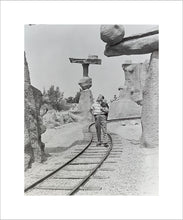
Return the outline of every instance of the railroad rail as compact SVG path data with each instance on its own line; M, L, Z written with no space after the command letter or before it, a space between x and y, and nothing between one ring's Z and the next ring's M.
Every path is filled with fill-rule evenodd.
M24 189L25 194L26 193L32 190L36 189L45 190L43 189L51 190L51 188L47 187L46 188L42 187L41 186L42 183L46 181L52 179L54 182L54 176L60 174L58 173L66 167L67 167L75 165L84 164L88 165L97 163L96 164L92 170L77 184L71 189L69 191L68 195L74 195L90 178L92 176L96 173L97 169L101 166L106 159L110 153L110 152L112 149L112 138L110 134L108 134L109 142L109 147L106 148L102 146L96 148L94 142L94 135L91 131L92 135L91 138L88 144L78 153L72 158L69 160L67 162L45 176ZM103 152L104 154L100 161L94 162L85 162L85 161L82 157L81 159L81 155L90 154L90 152L97 150L98 149L102 150L101 149L105 150ZM58 188L56 187L52 189L55 190L64 190L62 191L68 190L67 187L63 186L60 185L62 185L62 181L60 181L60 184ZM89 132L91 128L94 123L92 123L89 127ZM72 177L68 177L68 179L72 180L72 179ZM78 162L77 161L78 159L82 161ZM76 169L75 174L77 174L77 170ZM89 149L90 151L86 151ZM98 155L96 155L96 159ZM74 179L76 179L76 177L73 178Z
M94 124L95 123L91 123L88 128L88 132L91 133L91 137L89 142L88 143L84 148L80 149L77 150L75 155L65 163L55 169L45 176L24 189L24 193L28 193L34 190L57 190L61 191L66 192L66 195L73 195L75 194L84 187L84 186L97 171L108 157L109 156L111 151L112 151L113 145L112 135L108 133L109 145L109 147L99 146L96 147L95 140L96 142L96 136L95 132L92 132L91 129ZM71 169L71 170L75 172L73 177L73 172L70 176L64 177L65 176L60 173L65 170L69 171L70 170L65 168L73 168L74 165L76 167L80 165L93 165L95 166L91 168L87 174L81 177L78 174L78 170L82 171L81 169L75 170ZM127 120L138 119L141 117L130 117L132 118L128 118L112 119L107 121L108 123L123 120ZM67 186L70 184L65 184L64 185L63 180L69 180L70 182L78 180L77 181L77 183L72 186ZM50 182L55 182L55 180L59 180L59 181L58 185L54 186L50 186ZM88 171L88 169L82 168L82 170L83 171ZM44 186L44 184L48 182L49 181L48 185ZM92 159L92 162L89 160ZM96 161L94 160L99 159ZM91 159L86 159L89 158ZM86 167L88 166L83 166Z

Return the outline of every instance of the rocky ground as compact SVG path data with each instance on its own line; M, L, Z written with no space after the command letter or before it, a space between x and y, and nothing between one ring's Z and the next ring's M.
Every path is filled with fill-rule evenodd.
M45 144L45 151L49 156L45 162L43 163L33 163L32 168L27 170L25 173L25 186L27 186L39 179L48 173L48 171L46 170L53 168L53 166L61 161L65 162L65 161L64 157L67 156L72 148L78 144L82 143L84 144L87 142L83 141L84 136L83 133L83 128L85 128L87 124L83 123L78 123L72 122L74 123L65 124L51 129L47 129L45 133L42 135L42 139Z
M154 148L150 149L140 148L140 144L139 140L141 133L141 126L139 121L130 121L126 122L115 122L108 124L108 130L113 133L117 134L118 139L120 139L120 144L118 145L123 151L116 157L112 159L116 163L107 163L101 166L102 168L106 168L110 170L103 172L99 170L96 174L107 178L101 180L92 179L85 185L95 187L101 186L102 190L90 192L84 191L80 191L77 195L158 195L158 149ZM74 122L72 123L66 124L53 129L48 129L43 136L43 141L46 146L46 152L50 154L50 156L47 161L42 164L35 163L32 168L25 172L25 187L42 177L55 167L65 162L70 154L77 145L83 143L84 146L85 142L83 142L83 129L87 125L84 123L80 123ZM112 160L110 158L106 160ZM56 195L58 195L57 191Z
M108 129L116 134L120 135L122 142L122 147L123 151L117 164L115 164L115 168L110 177L109 184L106 185L106 191L113 195L158 195L158 163L159 165L158 156L158 149L156 148L146 149L148 148L141 148L140 145L139 138L141 134L141 126L139 122L134 121L129 123L124 126L123 122L112 123L108 125Z

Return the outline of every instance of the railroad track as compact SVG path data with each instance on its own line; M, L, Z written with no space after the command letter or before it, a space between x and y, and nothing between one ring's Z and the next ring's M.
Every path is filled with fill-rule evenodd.
M94 175L104 162L109 156L113 148L113 134L108 134L109 143L109 147L100 146L96 146L96 139L97 139L95 130L93 122L89 127L88 130L91 136L89 143L84 147L79 146L75 149L75 153L69 157L68 161L55 169L45 176L24 189L24 191L27 195L31 194L35 195L41 191L45 192L56 191L64 195L73 195L82 190L101 190L97 187L89 188L85 187L85 185ZM122 119L114 119L112 120L108 120L108 123L118 121ZM118 149L112 154L115 154L122 151ZM137 119L137 117L132 118L126 118L125 120L133 119ZM103 177L98 176L99 179L102 179ZM113 164L113 161L108 162ZM85 175L81 175L82 172Z
M26 188L25 188L24 192L27 193L33 190L49 190L70 191L66 194L68 195L73 195L80 190L83 185L93 176L106 159L110 153L111 152L113 143L112 142L112 138L110 134L108 134L109 143L109 147L99 146L96 147L96 140L95 133L91 131L91 127L93 126L93 122L89 127L89 131L90 131L92 135L90 140L88 144L81 151L78 147L75 152L79 152L69 160L67 162L34 183ZM73 179L77 183L73 185L69 186L65 184L65 180L69 180L71 183ZM82 170L87 172L87 174L81 177L80 173L81 169L76 169L80 166L83 165ZM62 170L67 170L67 172L71 171L72 173L70 176L69 173L64 177L61 173ZM57 186L56 187L54 183L56 180L60 180ZM92 169L88 169L88 165L92 165ZM49 180L49 184L45 183ZM74 175L73 176L73 172L74 170ZM73 168L74 165L74 169Z

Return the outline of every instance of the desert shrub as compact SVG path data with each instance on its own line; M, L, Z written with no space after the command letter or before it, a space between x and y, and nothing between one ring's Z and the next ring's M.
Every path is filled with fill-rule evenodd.
M70 109L70 108L69 104L68 106L66 100L64 98L64 92L61 92L59 87L57 85L56 89L53 84L47 91L44 88L43 93L43 103L49 105L47 106L51 106L49 107L58 111L65 111Z
M67 98L66 99L67 103L79 103L79 99L81 94L81 90L77 92L75 96L75 97L70 96Z
M69 110L71 106L67 104L67 103L65 99L61 101L58 107L58 111L65 111Z

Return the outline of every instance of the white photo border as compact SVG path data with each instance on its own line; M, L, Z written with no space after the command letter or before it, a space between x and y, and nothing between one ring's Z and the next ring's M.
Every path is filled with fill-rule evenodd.
M1 96L2 129L1 134L1 215L2 219L182 219L182 214L182 103L182 1L84 1L44 1L25 1L3 1L1 6ZM127 24L158 24L160 31L160 73L159 77L160 87L160 99L159 118L160 138L159 145L160 153L159 174L160 172L159 196L83 196L79 197L43 196L24 196L24 103L24 86L23 82L24 76L23 68L24 42L24 24L116 24L114 23Z

